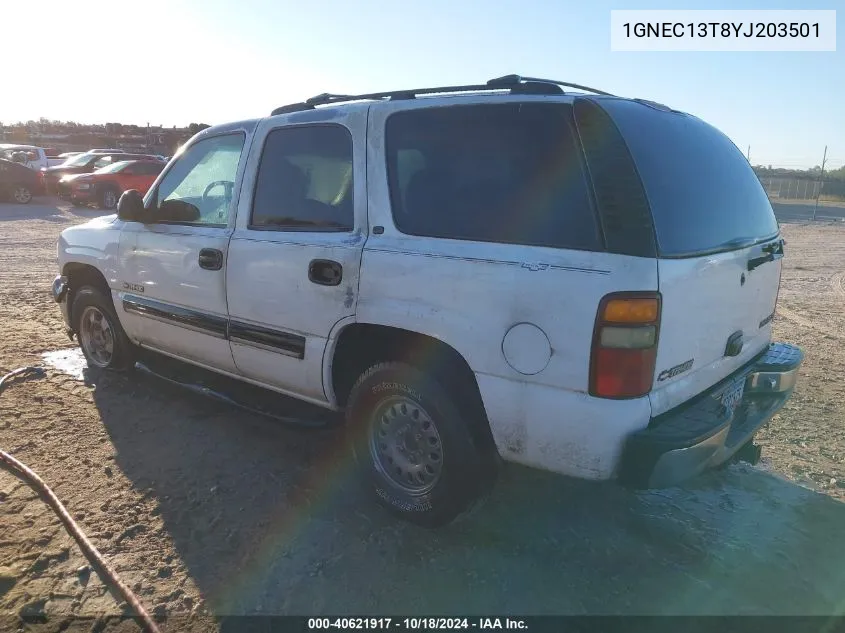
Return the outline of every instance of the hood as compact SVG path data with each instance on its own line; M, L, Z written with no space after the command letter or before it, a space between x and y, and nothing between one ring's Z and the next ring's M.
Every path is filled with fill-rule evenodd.
M117 219L117 213L111 214L94 218L88 222L80 225L84 227L95 228L101 228L109 226L114 223Z
M78 182L90 179L93 174L89 173L67 173L65 174L58 174L62 176L61 180L65 182Z
M85 173L89 168L84 166L74 167L60 165L44 168L41 170L46 174L53 175L57 175Z

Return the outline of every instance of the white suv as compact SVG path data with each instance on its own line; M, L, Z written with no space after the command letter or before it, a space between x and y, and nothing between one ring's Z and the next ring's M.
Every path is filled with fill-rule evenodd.
M507 76L484 84L350 96L326 95L275 110L268 118L221 125L201 131L174 157L143 199L133 190L122 195L117 214L64 230L58 244L60 271L53 292L92 367L127 369L141 347L331 409L344 411L352 448L377 500L412 521L431 526L449 522L491 486L501 459L595 481L614 478L635 486L667 486L754 449L753 434L790 398L802 356L798 347L770 342L784 246L768 199L747 161L727 137L697 118L648 101L620 98L565 82Z

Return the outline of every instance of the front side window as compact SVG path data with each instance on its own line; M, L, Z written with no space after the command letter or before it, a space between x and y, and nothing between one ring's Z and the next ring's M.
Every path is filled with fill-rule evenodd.
M468 240L601 251L602 244L580 151L573 129L571 107L567 104L517 103L429 108L399 112L389 117L386 129L387 158L392 210L397 228L407 234Z
M244 134L238 133L207 138L193 144L176 160L159 185L154 198L156 211L162 221L219 226L225 226L228 222L232 204L237 171L245 140Z
M350 231L353 226L353 150L352 139L347 129L336 125L324 125L277 129L268 134L262 153L255 190L250 228L269 230L329 231Z

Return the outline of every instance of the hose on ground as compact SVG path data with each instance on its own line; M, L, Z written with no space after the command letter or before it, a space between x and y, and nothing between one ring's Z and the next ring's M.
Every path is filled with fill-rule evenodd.
M157 625L134 594L119 578L100 553L88 539L55 494L34 471L4 451L0 450L0 468L7 471L34 490L56 514L69 534L74 538L85 556L104 584L116 591L131 607L138 618L143 629L148 633L160 633ZM44 369L40 367L22 367L6 374L0 380L0 395L8 382L30 375L44 375Z

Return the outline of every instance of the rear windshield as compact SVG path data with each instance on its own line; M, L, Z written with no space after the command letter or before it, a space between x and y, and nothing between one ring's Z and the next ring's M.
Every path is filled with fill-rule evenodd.
M755 173L739 149L723 134L711 126L690 115L662 110L636 102L621 100L602 100L601 105L610 114L625 139L642 180L653 215L659 254L665 257L681 257L740 248L776 235L778 227L771 205Z
M395 113L388 118L386 143L392 208L397 228L404 233L444 238L601 251L603 247L590 197L581 154L576 143L570 106L565 104L514 103L505 104L462 105L417 109Z

